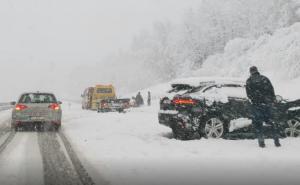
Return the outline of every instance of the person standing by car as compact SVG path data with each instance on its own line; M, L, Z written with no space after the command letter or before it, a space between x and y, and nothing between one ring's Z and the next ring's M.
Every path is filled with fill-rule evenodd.
M265 147L264 137L263 130L263 121L267 124L271 125L272 133L274 141L275 146L279 147L281 146L279 140L278 134L278 130L276 124L272 120L272 107L276 100L276 95L275 97L274 89L272 84L268 78L260 74L256 66L252 66L250 69L250 75L251 75L248 79L246 83L246 92L248 97L251 101L252 105L252 111L253 116L252 121L255 128L258 140L259 146L263 148Z
M149 90L148 93L147 102L148 106L151 106L151 94Z
M136 103L138 107L144 105L144 102L143 97L142 97L140 92L139 91L136 97Z

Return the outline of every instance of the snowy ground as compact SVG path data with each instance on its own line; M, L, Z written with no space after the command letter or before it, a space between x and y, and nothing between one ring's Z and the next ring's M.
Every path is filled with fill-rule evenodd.
M257 146L256 140L241 140L237 141L225 140L209 140L205 139L190 141L180 141L172 138L171 130L158 124L157 116L158 106L157 102L151 107L145 107L138 109L133 109L129 112L125 114L114 113L100 114L90 111L82 111L79 105L75 104L65 108L64 115L64 124L63 129L85 163L93 178L97 182L98 177L101 181L104 179L114 185L135 185L146 184L151 185L204 184L295 184L299 184L300 180L299 172L300 166L300 138L294 139L286 139L282 140L283 147L279 148L274 147L272 140L266 140L267 148L263 150Z
M3 152L0 157L0 185L17 185L22 184L39 185L43 184L44 179L43 176L43 168L42 157L41 159L36 133L19 133Z
M259 148L256 140L211 140L206 139L187 141L173 140L170 128L159 125L157 117L158 103L157 98L151 107L134 108L125 113L97 113L93 111L81 110L81 104L64 102L63 107L63 125L62 130L66 135L87 171L97 184L126 185L203 185L213 185L218 184L227 185L243 184L284 185L299 185L300 179L299 173L300 165L300 138L290 138L282 140L282 148L275 148L271 139L266 141L267 148L263 149ZM53 179L53 177L43 176L42 169L43 165L42 158L47 159L58 152L53 138L35 133L16 133L12 141L0 155L0 184L40 184L43 180L47 185L47 178ZM9 124L11 111L0 111L0 128ZM285 84L285 86L293 88L298 91L285 92L296 98L299 90L292 85ZM152 89L154 96L158 96L165 84L156 90ZM47 149L48 145L53 148L52 153L48 155ZM77 181L75 175L69 182ZM44 153L37 149L45 148ZM55 164L53 169L61 167ZM44 136L45 142L40 141ZM63 157L55 156L61 159Z

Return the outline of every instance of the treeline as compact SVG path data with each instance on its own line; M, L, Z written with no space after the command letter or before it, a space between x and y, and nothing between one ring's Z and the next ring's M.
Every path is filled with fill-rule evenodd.
M272 35L277 29L289 26L298 21L297 11L299 7L296 0L233 0L203 0L199 6L187 10L180 23L172 23L167 21L154 23L152 30L144 30L134 37L132 43L131 47L124 51L118 51L105 59L105 66L102 65L97 67L101 71L99 74L103 78L111 81L121 88L133 90L151 85L159 82L166 81L177 77L181 75L187 75L192 71L200 68L205 60L213 54L222 53L226 44L231 40L235 38L256 39L262 35L267 34Z

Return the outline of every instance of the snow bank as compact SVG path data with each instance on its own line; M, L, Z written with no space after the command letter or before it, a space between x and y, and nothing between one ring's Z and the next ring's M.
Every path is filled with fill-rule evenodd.
M256 40L238 38L231 41L227 44L224 50L224 53L214 55L208 58L204 63L202 68L193 73L194 76L209 76L214 75L238 77L245 78L249 76L248 70L250 66L254 65L258 66L259 70L264 74L271 78L272 81L280 87L274 88L285 94L289 94L294 97L297 93L299 97L300 88L293 85L300 82L300 23L296 23L289 27L277 30L273 35L265 35ZM279 89L282 87L290 87L296 91L287 93ZM294 82L287 82L291 80Z
M299 138L290 138L281 140L283 147L277 148L273 145L273 141L269 139L266 140L267 147L264 151L257 147L257 140L235 140L237 141L225 140L206 139L187 141L182 141L174 139L169 128L159 125L157 117L158 108L158 102L153 102L153 106L134 109L125 114L113 113L99 114L92 111L85 111L81 110L80 105L72 104L72 107L64 107L64 113L63 130L71 141L74 148L95 182L101 182L102 177L113 185L185 185L203 184L207 185L222 184L263 184L267 185L280 184L296 184L300 181L299 172L299 166L300 162L299 153ZM231 129L241 128L250 122L246 120L236 120L236 122L232 122Z

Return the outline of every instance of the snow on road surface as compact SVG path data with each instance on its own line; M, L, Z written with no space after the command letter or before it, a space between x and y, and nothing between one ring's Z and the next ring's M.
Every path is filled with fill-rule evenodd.
M12 119L11 118L11 110L6 110L4 111L0 111L0 127L4 125L7 125L8 124L8 120Z
M37 141L37 133L18 133L12 141L3 152L0 156L0 185L18 185L22 184L35 185L40 185L44 183L43 174L43 165Z
M300 138L290 138L282 140L282 148L275 148L272 140L266 140L267 148L263 149L259 148L256 140L225 140L221 139L215 140L205 139L189 141L181 141L172 138L171 130L158 124L157 114L158 110L158 102L154 102L152 107L147 107L132 109L126 113L97 113L92 111L82 110L78 104L72 104L71 107L64 110L64 120L63 131L64 131L82 160L86 165L89 172L96 183L104 178L113 185L163 185L198 184L267 184L299 184L300 180L299 172L300 166Z
M94 183L87 173L68 141L63 133L49 132L21 131L23 132L16 132L10 128L10 120L6 118L12 114L7 110L6 115L1 113L0 118L6 121L0 121L0 185L42 185L40 184L49 185L92 185Z
M146 107L131 109L126 113L98 113L94 111L82 110L80 104L64 102L62 129L83 165L96 184L127 185L197 185L202 184L207 185L214 184L254 184L275 185L279 184L294 185L299 185L300 179L299 173L300 165L300 138L288 138L281 141L283 147L275 148L272 140L266 140L267 148L263 149L259 148L256 140L242 140L204 139L188 141L182 141L174 139L170 128L159 125L157 115L159 109L158 98L162 93L160 88L156 88L157 92L150 89L155 98L151 107ZM40 135L34 132L22 132L17 134L0 155L0 185L13 184L48 184L54 179L62 179L57 184L64 182L71 183L76 182L80 183L70 164L70 159L64 150L60 149L61 141L57 135ZM2 136L7 133L1 131L2 127L9 127L9 120L11 116L11 111L0 111L0 144ZM297 98L296 94L293 90L293 97ZM61 175L68 176L65 180ZM54 178L51 174L59 176ZM61 162L55 163L56 159ZM61 169L65 172L60 174ZM52 148L48 153L48 148ZM48 169L51 173L47 174Z

